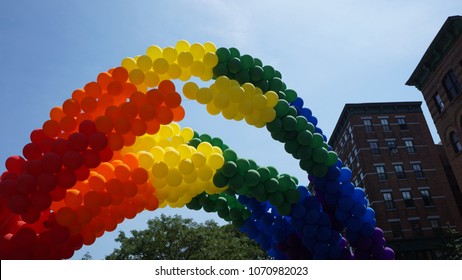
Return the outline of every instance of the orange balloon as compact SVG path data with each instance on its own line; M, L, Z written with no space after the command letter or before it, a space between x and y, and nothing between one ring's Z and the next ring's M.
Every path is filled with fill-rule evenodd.
M154 135L159 132L160 127L160 123L157 119L153 119L147 123L147 128L146 133L150 135Z
M122 135L125 134L130 131L131 127L130 122L130 120L122 116L117 118L113 121L114 130L118 133Z
M50 119L54 120L59 122L65 115L62 109L62 107L58 106L53 108L50 110Z
M55 137L56 137L61 133L61 129L60 125L57 121L53 120L48 120L46 121L45 121L42 127L42 129L45 135L52 138Z
M139 184L143 184L147 181L149 177L148 172L143 168L138 168L140 167L133 169L131 173L131 177L134 183Z
M86 92L82 89L79 89L75 90L72 94L72 99L73 99L78 102L81 102L82 99L87 96Z
M75 212L72 208L68 207L65 207L61 208L57 211L55 216L56 222L60 225L65 226L69 226L75 223L77 218L77 216Z
M138 190L136 183L133 181L131 181L127 180L122 183L123 185L123 193L125 197L130 198L134 197L137 194Z
M117 81L121 83L125 83L128 79L128 71L123 67L117 67L112 70L112 78L116 81Z
M107 90L107 87L110 82L112 82L112 76L110 73L106 72L101 72L97 77L97 82L101 87L102 90L105 91Z
M131 172L129 166L125 164L119 164L121 165L117 165L114 170L114 174L116 178L122 181L128 180L130 178L131 174Z
M79 114L80 114L81 110L80 104L75 100L73 99L68 99L63 103L62 107L65 114L70 116L75 117Z
M159 201L155 195L151 195L147 197L146 202L145 208L150 211L153 211L157 209L159 205Z
M69 207L73 209L75 209L82 204L83 198L82 199L82 195L79 190L73 189L69 189L66 191L66 195L64 199L65 204Z
M95 125L97 130L103 133L108 134L112 131L113 127L113 123L111 119L107 116L100 116L95 119Z
M131 102L125 102L120 105L120 110L123 117L130 120L135 118L137 116L138 112L137 108L135 104Z
M135 143L136 139L136 135L135 135L131 132L129 132L123 135L124 142L124 146L128 146L127 147L131 146Z
M88 82L84 87L84 89L87 95L92 97L97 98L102 94L102 90L101 85L96 82Z
M184 119L185 115L185 111L183 107L182 106L178 106L178 107L172 109L173 115L173 121L178 122Z
M75 131L77 127L77 122L75 118L67 115L60 120L60 126L63 131L67 133Z
M97 208L101 207L102 199L101 194L95 191L90 191L86 193L83 198L84 205L85 205L91 208Z
M88 184L90 188L90 189L95 191L100 192L104 191L105 187L105 183L106 181L105 177L100 174L93 171L89 177L88 180Z
M83 99L81 102L81 106L82 110L86 113L92 113L97 109L98 105L97 99L91 96L88 96L84 98Z
M89 224L93 218L93 214L91 208L85 205L81 205L74 211L76 211L77 219L79 223L79 224L84 225Z
M123 155L123 162L129 166L130 170L133 170L139 167L138 163L138 159L136 155L136 154L131 153L127 153Z
M111 163L107 162L102 162L96 169L96 171L105 178L106 181L114 177L114 172L115 168L114 167Z
M132 120L131 121L131 132L136 136L141 136L145 134L147 130L147 126L145 121L137 118Z

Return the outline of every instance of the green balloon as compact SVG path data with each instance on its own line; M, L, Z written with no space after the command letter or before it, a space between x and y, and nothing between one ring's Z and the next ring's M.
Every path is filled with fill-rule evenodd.
M260 177L259 173L255 170L253 169L249 169L245 175L244 179L245 183L251 187L258 185L260 182Z
M282 192L278 191L269 195L269 201L272 205L277 207L277 206L281 205L284 201L284 196Z
M313 135L313 139L310 146L313 148L318 148L322 146L324 140L323 139L322 135L318 133L314 133Z
M273 139L283 143L287 140L287 133L283 130L281 130L281 131L273 133L271 133L271 136Z
M202 134L200 137L200 138L202 142L206 142L211 143L212 141L212 137L210 135L206 134Z
M239 58L240 56L240 52L237 48L233 47L231 47L230 49L229 47L230 54L232 57L236 57Z
M270 179L271 176L270 171L268 168L264 167L260 167L258 168L257 169L258 174L259 172L261 182L264 182Z
M228 67L226 63L224 62L219 62L213 69L213 73L215 76L216 77L223 76L227 76L229 72L228 71Z
M259 184L251 188L250 192L252 196L256 198L259 202L263 202L267 200L268 199L268 195L266 192L265 187L263 184Z
M263 65L264 74L263 78L266 80L271 80L274 76L274 71L275 71L273 67L269 65L265 65L264 67Z
M272 166L269 166L267 167L270 172L270 177L272 178L276 178L278 176L278 172L276 168Z
M234 207L229 210L229 214L230 218L234 221L239 219L242 218L241 210L238 208Z
M297 203L300 200L301 196L300 192L297 189L293 188L294 189L289 189L285 194L285 199L288 203L293 204Z
M243 69L242 70L235 74L235 75L234 79L238 81L241 85L250 81L249 70Z
M198 146L202 141L200 138L195 138L191 139L188 143L190 146L197 148Z
M238 73L241 69L241 63L239 58L237 57L232 57L228 62L228 70L229 72L234 74Z
M219 209L217 212L218 216L226 221L231 221L229 214L229 209L227 208L223 208L225 209Z
M326 163L326 162L328 158L328 153L326 149L319 147L321 148L316 148L313 150L313 154L312 156L313 160L317 163Z
M225 149L223 153L223 158L224 156L225 161L235 161L237 160L237 156L236 152L230 149Z
M271 178L264 183L266 193L272 193L276 192L279 188L279 181L275 178Z
M332 151L328 151L328 158L326 162L327 167L328 166L332 166L336 164L338 159L338 156L336 152Z
M284 92L282 91L278 91L277 93L279 100L286 100L286 96ZM269 86L269 81L268 84Z
M222 47L221 47L216 50L216 54L218 58L219 62L227 62L231 56L230 50L226 48Z
M262 91L264 93L268 91L269 91L269 82L267 80L263 79L260 80L254 83L255 86L260 88Z
M226 161L221 169L221 171L225 177L229 178L234 177L237 173L237 165L235 162L231 161ZM217 173L218 175L218 172Z
M213 139L212 137L211 144L214 146L216 146L223 150L222 148L224 143L223 143L222 139L218 138L219 137L214 137Z
M187 208L192 210L196 210L196 211L201 209L202 207L200 203L198 198L196 197L194 197L190 202L186 204Z
M308 129L311 133L315 133L315 126L310 122L308 122L307 125L307 131Z
M221 188L226 187L228 182L228 178L230 177L224 175L222 172L216 172L213 178L213 183L216 187Z
M284 130L288 132L295 131L296 131L297 123L296 118L290 115L288 115L282 118L282 125Z
M204 212L205 211L209 213L214 212L216 207L215 202L211 200L208 200L205 205L203 205Z
M270 80L269 81L270 90L272 90L276 92L281 91L283 88L283 83L281 79L277 77L275 77Z
M240 175L244 176L250 168L250 164L248 160L242 158L238 158L236 162L237 166L237 170Z
M297 93L293 90L291 89L287 89L284 91L286 95L286 99L289 103L294 102L297 98Z
M286 100L280 99L275 107L276 115L278 118L282 118L286 116L288 114L289 110L290 107L288 102Z
M289 108L288 115L293 116L295 118L297 118L298 114L297 110L294 106L290 106Z
M257 163L253 160L252 159L248 159L249 164L249 168L252 169L256 170L258 167Z
M266 126L267 130L271 133L276 132L278 132L282 130L282 122L280 118L275 118L274 120L266 124Z
M313 166L312 171L313 175L317 177L322 177L326 175L328 171L328 169L326 165L321 163L315 163Z
M301 145L305 146L309 146L313 140L313 135L310 131L306 130L302 131L300 131L297 135L297 142Z
M279 190L283 192L284 192L291 188L295 187L295 185L293 181L291 180L290 176L286 175L282 175L278 178L279 184Z
M223 209L227 209L228 211L228 204L225 198L223 197L219 197L216 201L216 209L218 210Z
M242 175L236 174L234 176L229 179L228 184L229 187L235 190L237 190L243 186L244 182L244 177Z
M257 58L254 58L254 64L255 66L259 66L262 67L263 65L261 60Z
M289 203L283 202L282 204L276 207L277 211L280 215L285 216L289 215L291 212L291 205Z
M313 151L313 149L311 147L307 146L300 146L297 152L298 153L298 157L302 160L311 160L312 155Z
M311 174L314 163L313 162L311 159L304 159L302 158L299 163L300 168L305 171Z
M282 79L282 75L278 70L274 70L274 77L281 79Z
M254 61L253 57L247 54L245 54L240 58L241 62L241 65L242 69L250 69L253 65L254 67Z
M287 153L296 155L299 148L299 145L297 141L295 140L289 140L284 144L284 148Z
M308 126L308 122L306 118L303 116L296 116L297 123L297 127L296 130L298 131L302 131L307 130Z
M263 80L264 71L262 67L258 66L254 66L249 69L250 80L256 82L261 80L262 78Z

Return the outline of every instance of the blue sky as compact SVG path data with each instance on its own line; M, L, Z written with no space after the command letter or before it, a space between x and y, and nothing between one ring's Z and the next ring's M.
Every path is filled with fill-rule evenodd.
M99 73L119 64L123 58L144 53L147 47L154 44L162 47L173 46L181 38L193 43L210 41L219 46L238 48L242 54L247 53L280 70L287 85L295 90L313 112L325 134L329 137L345 103L408 101L424 101L418 90L404 85L432 40L448 16L461 14L462 4L461 0L390 0L278 1L272 0L240 1L211 0L193 1L167 0L99 1L22 0L0 2L0 160L3 164L8 156L20 154L23 146L28 143L30 131L43 125L51 108L62 104L75 90L94 80ZM285 153L282 145L273 141L265 129L257 129L244 124L208 115L204 108L191 101L183 100L187 115L181 125L221 138L242 157L256 160L259 165L277 167L279 171L297 176L302 184L307 184L306 175L298 169L298 164ZM91 246L83 248L74 255L77 260L87 251L95 258L103 258L113 250L118 230L145 229L147 219L166 213L191 217L200 222L217 217L203 212L192 212L186 209L166 209L142 214L133 220L124 222L117 230L104 236ZM439 139L424 103L423 107L436 143Z

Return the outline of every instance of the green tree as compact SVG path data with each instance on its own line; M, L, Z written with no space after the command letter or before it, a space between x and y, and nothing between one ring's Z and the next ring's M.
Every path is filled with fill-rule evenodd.
M81 260L93 260L93 259L90 253L88 251L82 256Z
M161 215L161 217L155 218L148 221L148 229L131 231L132 237L127 237L123 231L119 232L119 236L115 240L121 244L120 248L114 250L106 259L113 260L117 259L146 260L202 260L225 259L269 259L269 256L253 241L248 238L231 225L220 226L215 222L210 220L203 223L199 224L190 219L186 219L176 215L172 217L171 216Z
M458 231L453 228L450 228L446 234L442 247L443 254L440 258L440 259L451 260L462 260L462 236Z

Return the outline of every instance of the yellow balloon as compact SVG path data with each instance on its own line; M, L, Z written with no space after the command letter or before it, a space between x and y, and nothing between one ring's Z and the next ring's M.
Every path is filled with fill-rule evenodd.
M191 160L193 161L194 165L196 168L200 168L205 165L206 161L206 156L201 152L197 151L191 155Z
M217 49L214 43L212 42L206 42L205 41L204 46L206 52L210 52L215 53Z
M237 103L231 102L230 102L228 107L223 109L222 112L223 116L228 120L235 119L239 111L239 107Z
M195 60L201 60L205 53L205 49L203 45L198 43L193 43L190 48L190 52L191 52Z
M197 190L197 186L196 183L198 174L196 169L193 169L192 173L186 174L183 176L184 183L185 182L189 184L193 184L194 185L190 186L191 192L196 193L196 194L200 192L200 191Z
M167 177L166 180L168 185L174 187L176 187L180 185L183 179L183 177L180 171L176 168L170 168L168 171Z
M177 61L180 67L185 68L187 68L191 66L194 60L194 58L192 54L190 52L184 51L185 52L181 52L178 54Z
M152 60L154 60L158 58L162 57L162 50L159 46L155 45L148 47L146 53Z
M267 106L273 108L277 105L279 98L276 92L272 91L269 91L265 93L265 95L267 99Z
M152 66L152 60L149 56L145 55L141 55L143 56L138 57L137 62L136 60L138 68L144 71L144 72L150 70Z
M224 159L222 154L214 153L213 153L208 157L207 162L207 164L211 166L212 168L216 170L222 167L224 163Z
M177 149L180 155L180 158L183 159L190 159L193 152L192 149L195 149L193 148L185 144L182 144L178 146Z
M222 92L215 95L214 96L213 101L216 107L223 110L229 106L230 100L229 95L224 92Z
M196 95L199 89L198 85L196 83L192 82L188 82L184 84L182 91L184 96L189 99L191 100L195 100L197 97Z
M204 153L205 157L209 157L213 152L213 147L210 143L206 142L201 142L198 146L197 148L198 152Z
M195 169L192 160L188 158L185 158L180 161L178 168L181 173L186 175L191 173Z
M170 63L171 63L175 62L177 58L177 54L178 54L176 49L172 47L165 47L162 52L162 57L168 61Z
M129 78L130 82L136 85L143 83L145 76L144 72L140 69L133 69L129 74Z
M212 102L211 102L207 104L206 107L207 112L211 115L218 115L221 111L220 109L216 107L216 105Z
M129 73L132 70L137 68L137 63L135 59L129 57L122 59L121 66L124 67Z
M190 47L190 43L188 41L184 40L181 40L177 42L175 47L178 53L186 51L189 51Z
M185 142L189 142L194 137L194 133L193 129L188 127L183 127L180 133L180 134L183 138Z
M165 151L164 150L163 148L158 146L155 146L151 148L150 152L153 156L155 161L162 161L164 156Z
M205 67L202 61L199 60L195 60L190 67L191 76L192 75L198 77L199 77L204 73L205 69Z
M211 68L215 67L218 63L218 56L214 53L210 52L206 52L208 53L205 53L202 59L205 67L207 68Z
M171 168L172 167L176 167L178 164L180 160L180 155L178 151L172 148L167 148L166 152L165 150L164 159L165 163Z
M208 165L204 165L204 166L198 169L198 178L203 181L206 182L210 181L212 178L214 173L213 169L209 166Z
M154 159L153 155L145 151L141 151L137 153L138 157L138 164L143 168L149 170L151 169L154 163Z
M156 178L165 178L169 172L169 169L166 163L161 161L160 161L153 164L151 174Z
M158 75L154 71L150 70L150 71L145 72L145 76L144 83L145 85L152 88L158 86L160 79Z
M232 86L231 88L230 86L229 92L230 100L237 103L241 101L243 99L244 95L245 94L243 89L239 86Z
M203 87L198 90L196 95L197 101L201 104L206 104L211 102L213 98L213 93L211 89L209 88Z
M158 74L163 74L167 73L169 68L169 64L167 60L163 58L158 58L156 59L155 59L152 66L154 71Z
M167 139L173 136L174 134L174 130L171 126L167 125L161 125L161 126L159 130L158 134L161 139Z
M171 63L168 69L167 75L168 75L170 79L176 79L180 78L181 74L182 74L182 70L180 66L176 63Z

